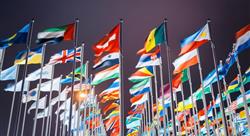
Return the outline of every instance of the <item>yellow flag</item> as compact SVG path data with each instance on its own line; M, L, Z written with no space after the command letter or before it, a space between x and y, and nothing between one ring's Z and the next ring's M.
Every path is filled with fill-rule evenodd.
M155 40L155 35L154 37L156 29L155 27L153 30L151 30L149 35L146 40L144 47L146 51L147 52L148 52L153 49L156 45Z

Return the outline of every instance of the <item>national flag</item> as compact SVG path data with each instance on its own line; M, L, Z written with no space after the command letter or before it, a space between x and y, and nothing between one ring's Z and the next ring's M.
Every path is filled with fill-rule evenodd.
M75 76L75 80L78 81L81 79L81 76L87 78L85 77L86 75L86 64L83 64L83 65L79 67L74 70L75 74L74 72ZM73 72L69 72L71 73L65 77L69 77L72 81L73 73ZM70 82L72 82L71 80Z
M36 101L37 99L37 92L38 92L37 88L35 88L29 91L25 94L23 95L22 99L22 103L26 103L32 101Z
M134 82L139 82L149 78L150 77L154 76L153 75L153 67L151 66L148 66L141 68L134 73L128 78L130 81L136 83Z
M22 80L18 82L17 83L15 88L15 84L11 83L13 84L8 84L6 88L3 90L11 92L17 91L15 92L21 92L22 84ZM29 89L30 82L29 81L25 81L24 84L23 91L28 91Z
M229 53L227 59L226 59L224 64L222 68L220 69L219 69L218 73L219 71L219 75L224 76L226 76L231 67L236 61L237 54L236 54L234 50L236 49L233 49L233 51Z
M181 56L174 61L173 64L175 68L173 73L176 74L181 72L185 69L198 63L198 55L197 50L193 50L187 53L182 56Z
M99 94L99 97L103 97L103 96L113 92L115 91L119 91L120 85L119 86L119 81L120 79L119 78L117 79L106 89Z
M71 98L68 98L68 99L64 101L56 111L55 114L59 113L61 110L66 110L66 112L68 108L69 109L70 108L70 104ZM73 106L74 106L74 105L73 104Z
M189 98L185 100L178 103L178 107L177 105L176 111L181 111L181 112L185 110L191 109L193 106L191 99L191 97L189 97Z
M235 49L237 52L238 53L239 53L249 48L250 48L250 24L247 25L239 30L236 34L236 45Z
M237 108L240 108L244 106L243 96L241 93L241 95L237 97L236 102L237 100ZM246 103L250 103L250 90L249 90L245 92L246 102Z
M62 101L66 101L67 99L67 98L69 91L67 87L65 87L65 89L60 93L58 93L60 94L52 99L51 100L51 105L53 105L57 103L55 102Z
M0 41L0 48L6 48L13 45L14 44L23 44L27 42L29 30L30 30L30 24L25 25L21 30L20 30L15 34L12 36L6 39Z
M40 119L48 116L48 107L46 107L46 108L41 111L42 112L37 113L37 118L35 119Z
M143 94L150 91L150 79L146 79L132 86L129 90L130 94L134 96L141 94Z
M119 76L119 70L120 72L119 68L119 64L117 64L113 66L97 73L96 73L94 78L91 84L93 85L97 85L105 81L111 79L120 77Z
M146 52L149 52L150 51L158 45L160 45L164 43L166 41L165 34L164 34L166 31L164 26L165 26L163 22L161 25L156 28L155 28L152 30L150 32L145 42L144 47Z
M120 24L117 25L107 34L97 43L95 45L94 44L92 48L94 52L95 56L100 56L105 52L110 52L108 53L114 52L118 52L120 50L119 47L119 40L120 28Z
M119 116L119 109L115 110L114 110L110 113L108 114L110 115L106 116L104 120L106 120L113 117L118 116Z
M96 60L95 61L95 65L94 63L93 69L97 69L101 68L108 67L115 65L115 64L119 64L119 60L120 54L119 52L112 52L114 53L110 53L101 58L99 58Z
M203 96L202 93L202 88L200 87L197 91L193 93L194 99L195 100L201 100ZM211 86L208 86L204 88L204 93L207 94L211 93Z
M50 80L40 84L40 91L45 92L50 92L50 90L53 91L59 91L60 89L60 85L61 77L59 77L52 80Z
M217 74L215 68L214 70L210 72L204 80L203 83L204 87L205 87L214 83L217 81ZM221 65L220 65L217 67L218 69L219 72L221 70L223 66ZM219 75L219 80L220 80L224 77L222 75Z
M37 39L36 43L39 44L56 44L62 41L69 41L74 39L75 24L73 23L71 24L65 25L63 26L50 28L43 30L44 31L38 33L37 38Z
M28 110L28 114L30 114L30 112L32 109L36 109L36 104L38 101L38 109L45 109L46 107L46 105L47 95L41 98L37 101L36 101L33 103L32 104Z
M148 99L148 95L146 92L145 94L141 94L133 97L130 99L131 105L131 107L135 105L139 105L147 101Z
M129 129L130 129L141 126L141 119L136 117L130 117L128 118L127 116L126 121L126 128Z
M188 79L187 69L184 69L181 73L177 74L172 80L173 88L178 88L180 84L186 82Z
M113 109L115 109L119 107L120 105L114 102L110 104L109 104L105 107L103 109L103 113L105 114L109 111Z
M42 48L44 47L39 47L37 48L31 49L28 53L28 59L27 64L40 64L42 61ZM24 50L20 52L16 55L15 60L15 62L13 63L18 64L25 64L26 60L27 50Z
M187 53L199 47L207 42L212 38L210 38L209 27L207 23L206 25L195 33L181 41L181 51L179 55L179 56Z
M15 65L14 65L10 67L2 71L1 70L0 77L1 82L2 81L11 80L15 80L17 77L18 76L17 73L19 69L19 66Z
M40 79L40 74L42 74L42 80L43 79L51 79L52 72L53 68L52 67L54 66L50 65L45 65L41 71L41 68L29 74L28 75L26 79L28 81L34 81ZM41 72L42 70L42 73Z
M136 66L136 68L139 68L147 66L153 66L160 65L161 62L160 49L161 48L157 48L155 52L144 54L141 56Z
M102 103L106 103L108 101L114 100L118 100L119 98L119 91L115 91L113 92L108 94L102 97L101 102Z
M61 52L54 54L56 55L51 56L48 64L50 65L54 65L59 63L64 64L69 62L73 62L74 60L74 54L76 57L76 62L81 62L81 47L78 47L76 50L76 54L74 53L74 49L62 50Z

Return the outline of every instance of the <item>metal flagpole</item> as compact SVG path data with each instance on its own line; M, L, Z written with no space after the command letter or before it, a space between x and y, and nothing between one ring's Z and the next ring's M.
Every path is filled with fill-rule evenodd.
M180 132L181 123L180 122L180 121L177 120L179 123L175 126L177 131L177 136L179 131ZM174 100L176 100L175 106L178 107L177 102L178 104L177 97L177 92L175 90L174 94L173 98L174 96ZM180 114L179 113L178 109L176 112L176 115ZM177 116L173 117L176 118L176 117ZM173 110L172 108L171 110ZM179 124L180 126L178 126Z
M155 93L155 98L156 96L155 102L156 100L156 110L157 124L157 131L159 136L159 134L161 123L160 125L160 120L159 117L160 119L159 113L159 109L158 111L159 106L158 97L159 99L158 94L158 88L157 79L156 66L153 66L154 81Z
M212 40L210 40L210 43L212 51L214 66L216 70L217 85L220 99L221 101L220 105L220 109L222 113L222 121L224 126L224 130L225 136L226 136L230 135L228 133L228 129L226 120L225 111L224 106L225 108L222 96L221 86L219 78L219 74L217 66L217 62L216 58L215 49L214 51L215 47L214 44ZM210 25L211 20L208 19L207 22L208 25ZM209 31L210 33L210 30Z
M193 95L192 81L191 77L190 68L187 68L188 73L188 77L189 81L188 79L189 83L190 91L191 99L193 107L192 108L193 115L194 117L195 113L194 105L195 107ZM195 121L194 126L194 132L196 136L198 136L198 134L196 124L197 121L195 117L194 118L194 123Z
M62 121L60 121L59 134L59 136L62 136L62 129L63 125ZM55 136L57 136L56 134Z
M165 98L164 91L163 76L162 61L160 61L160 67L159 65L160 69L160 79L161 83L160 81L161 85L161 90L162 98L163 112L163 124L164 132L164 136L167 136L166 129L166 116L164 104Z
M241 70L241 67L239 61L238 56L236 56L236 61L238 72L239 73L238 76L238 81L240 82L238 82L240 85L241 95L242 93L243 99L244 107L246 115L248 126L248 131L250 134L250 117L248 107L246 95L245 90L245 86L244 88L243 82Z
M45 135L47 135L45 136L50 135L48 131L50 130L48 130L49 128L50 116L52 115L50 114L51 108L51 104L52 94L53 90L51 89L53 89L54 71L55 68L54 67L56 66L52 65L52 68L51 81L50 87L49 98L48 110L47 115L46 124Z
M148 100L146 104L147 108L148 122L148 131L149 129L148 133L150 134L151 130L150 125L151 125L151 121L150 110L150 95L148 92ZM151 112L153 112L152 110ZM151 90L150 89L150 91L151 91Z
M69 121L68 136L71 136L71 130L72 114L72 108L74 93L74 83L75 75L76 59L76 51L78 39L78 31L79 19L76 19L75 22L75 28L74 33L75 31L74 38L74 59L72 69L72 74L73 72L72 77L71 92L70 108Z
M19 65L15 66L17 67L16 70L16 75L15 79L14 90L12 98L11 108L10 113L9 119L7 132L7 136L9 136L10 132L10 130L12 119L13 110L15 101L16 93L16 85L18 81L19 69Z
M199 136L201 132L201 128L198 116L197 113L198 115L197 103L195 101L195 110L198 121L197 120L198 128L198 134ZM194 118L195 118L195 117L194 116Z
M17 107L18 107L19 110L16 117L17 119L17 123L16 123L14 131L15 131L14 134L15 135L17 136L19 131L19 127L22 109L22 97L24 93L24 87L25 79L27 74L28 64L28 57L30 50L31 43L33 30L33 26L35 21L34 20L33 18L30 23L30 28L27 39L26 48L27 51L25 52L27 52L25 58L24 72L23 73L22 80L21 91L19 95L18 102L19 102Z
M119 41L120 50L119 63L120 63L119 66L120 70L119 74L120 72L119 78L120 82L119 80L120 86L119 90L120 106L120 120L119 124L120 128L120 136L124 136L124 128L123 130L124 126L124 102L123 95L124 97L123 84L123 57L122 53L123 39L122 35L123 31L123 26L124 20L122 19L120 19L120 26Z
M41 136L43 136L44 132L45 119L45 116L43 116L42 125L41 132Z
M185 128L187 124L186 117L187 117L186 113L185 104L185 100L183 90L184 92L183 88L183 84L182 83L180 84L181 88L181 92L183 104L184 110L184 120L185 126L184 124ZM185 135L187 136L188 135L187 132L186 127L185 129Z
M1 49L0 50L1 53L0 56L1 54L0 59L0 75L1 77L2 68L4 60L5 50L5 48Z
M173 129L173 135L176 136L177 136L176 129L174 126L176 126L176 122L174 110L174 102L173 95L172 80L172 74L170 64L171 63L170 60L171 62L170 48L168 44L167 26L167 22L168 22L166 18L164 20L164 24L165 28L164 26L165 30L164 28L165 40L166 52L167 56L167 60L168 74L168 79L170 84L168 85L170 85L171 101L171 107L172 105L171 109L172 107L171 111L172 115Z
M203 106L205 107L203 107L205 114L205 125L207 133L208 136L210 136L210 127L208 123L207 107L206 97L205 95L204 88L203 79L202 68L200 62L199 49L197 49L198 59L198 63L199 71L201 86L202 90L202 94L203 98L202 96Z
M36 135L36 131L37 119L38 109L39 101L38 101L40 97L41 84L42 80L43 68L44 64L45 54L46 44L44 44L42 48L42 60L40 72L40 76L38 88L37 97L36 107L35 114L34 122L33 127L32 136L35 136Z
M83 116L83 120L84 128L83 126L84 134L85 135L87 129L86 126L87 128L86 119L87 105L85 100L83 104L84 104L84 111Z
M67 115L66 114L69 109L67 109L67 99L65 103L64 101L65 105L64 106L64 115L62 123L63 125L62 135L65 136L66 136L66 122L65 124L67 117L66 118ZM71 99L70 97L69 99Z
M57 135L58 131L57 133L58 128L59 116L59 112L57 112L56 117L56 123L54 136L58 136ZM61 93L61 82L59 88L58 100L57 105L57 109L59 109L60 105L60 101L61 97L60 99ZM62 78L62 75L60 75L60 82Z
M150 96L151 110L152 123L152 127L154 127L153 123L154 125L154 117L153 104L153 95L152 90L153 92L152 87L152 78L150 78Z
M25 126L26 118L27 110L27 106L28 102L25 102L24 111L23 120L21 132L21 136L23 136ZM30 83L29 84L30 86Z
M215 106L213 109L215 114L216 126L218 129L220 124L221 123L219 123L217 118L218 116L217 115L217 111ZM216 100L214 92L213 87L214 86L210 85L212 98L213 101L217 101ZM215 134L219 133L217 134L220 135L220 131L218 130L219 131Z

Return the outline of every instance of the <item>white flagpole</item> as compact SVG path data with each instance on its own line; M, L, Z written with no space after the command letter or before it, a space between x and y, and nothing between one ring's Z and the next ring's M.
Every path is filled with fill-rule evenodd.
M43 116L42 122L41 135L42 136L43 136L44 132L45 119L45 116Z
M218 129L220 125L220 123L218 121L217 116L218 118L217 114L217 110L215 106L213 109L215 114L216 126ZM214 92L213 87L214 86L210 85L212 98L213 101L217 101L216 100ZM220 133L219 128L217 132L216 130L216 135L220 135Z
M53 89L52 91L53 87L54 69L55 65L52 65L52 68L51 81L50 87L49 98L48 110L46 122L46 127L45 131L46 129L45 134L47 136L47 135L50 136L50 133L48 129L50 129L49 126L50 119L52 116L50 113L52 109L51 104L52 95Z
M1 54L0 59L0 77L1 75L2 69L4 60L5 52L5 47L4 49L0 49ZM8 136L8 135L7 134L7 136Z
M63 126L62 135L65 136L66 136L66 125L65 124L66 120L67 116L66 118L66 112L70 109L67 109L67 102L65 102L64 109L64 117L62 118L64 118L62 122ZM71 99L71 98L70 97L70 99ZM67 101L67 100L66 99L66 101Z
M63 128L62 130L63 126L63 122L61 120L60 122L59 135L60 136L62 136L62 132ZM57 136L56 134L55 136Z
M58 136L57 135L58 131L57 133L58 129L59 117L59 112L57 112L56 117L56 123L54 136ZM58 100L57 105L57 109L59 109L60 105L60 101L61 97L60 99L61 91L61 83L58 85L60 85L59 88ZM60 82L62 78L62 75L60 75ZM60 127L61 127L61 126L60 125ZM61 130L61 129L60 128L60 130Z
M181 92L182 98L184 109L183 113L184 111L184 120L185 126L184 124L185 128L187 124L186 116L187 117L186 113L185 104L185 99L183 91L184 91L183 88L183 84L182 83L180 84L181 88ZM187 132L186 127L185 129L185 135L187 136L188 135Z
M196 112L195 111L194 106L195 108L196 104L194 104L193 91L192 85L192 81L191 77L190 68L187 68L188 74L188 78L190 90L191 99L193 107L192 106L192 110L193 116L194 116ZM194 131L195 135L198 135L198 133L196 125L197 121L195 117L194 118L194 123L195 121L194 126Z
M152 119L151 123L154 124L154 117L153 104L154 100L153 102L153 94L152 90L153 92L152 85L152 78L150 78L150 97L151 111L151 115ZM154 125L151 126L154 127Z
M9 119L7 132L7 136L9 136L10 132L10 129L12 121L12 117L15 100L16 94L16 85L18 80L19 70L19 65L15 66L17 67L16 70L16 75L15 79L14 90L12 98L11 108L10 113ZM1 74L1 70L0 72Z
M151 125L151 121L150 110L150 102L149 104L150 100L150 97L149 99L150 95L148 92L148 100L146 104L147 111L148 121L147 120L148 124L148 131L149 129L148 133L150 134L151 130L150 125ZM152 110L151 112L153 112ZM151 91L151 90L150 89L150 91Z
M174 93L173 91L173 96L174 100L176 100L175 106L178 107L177 93L176 90ZM175 126L177 134L177 136L179 131L180 133L181 122L177 120L175 120L179 122L179 127L178 124ZM178 109L176 112L176 115L180 114L179 113ZM176 119L176 116L173 117ZM171 110L175 110L173 109L171 108ZM173 125L173 127L174 127L174 126Z

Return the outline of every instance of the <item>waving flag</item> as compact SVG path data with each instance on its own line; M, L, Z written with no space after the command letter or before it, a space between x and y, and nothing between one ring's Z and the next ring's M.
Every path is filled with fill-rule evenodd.
M106 103L108 101L114 100L118 100L119 98L119 91L115 91L113 92L108 94L102 97L101 102L102 103Z
M148 100L148 94L146 93L147 94L142 94L135 96L130 99L131 104L132 102L131 107L135 105L139 105L142 104Z
M42 74L42 79L51 79L52 69L52 65L47 65L43 67ZM39 69L35 71L27 75L29 76L25 79L28 81L34 81L40 79L41 69Z
M69 92L67 87L65 87L65 89L57 96L52 99L51 100L51 105L53 105L57 103L55 102L62 101L66 101L67 99L68 92Z
M32 104L28 110L28 114L30 114L30 111L34 109L36 109L36 104L38 101L38 109L45 109L46 107L46 105L47 95L41 98L37 101L36 101L33 103Z
M96 62L93 67L93 69L95 69L107 67L112 66L119 63L119 59L120 53L116 52L108 54L107 55L99 59L95 60Z
M27 94L24 94L22 98L22 103L26 103L32 101L36 101L37 99L37 91L38 93L37 88L36 88L34 89L33 89L27 92Z
M113 92L115 91L119 91L119 87L120 87L119 83L119 79L116 79L110 86L99 94L99 97L103 97L103 96Z
M21 92L22 82L22 80L20 81L16 84L16 88L15 89L15 84L11 83L13 84L8 84L6 88L4 89L5 91L14 92L14 90L17 92ZM28 91L29 90L29 86L31 84L27 81L25 81L23 91Z
M189 52L199 47L207 42L212 38L210 38L209 27L207 23L205 26L195 33L181 41L181 51L179 55L179 56Z
M14 44L21 44L26 43L28 35L28 33L30 29L30 24L26 24L28 25L25 25L22 29L12 36L6 39L0 41L0 48L6 48L13 45Z
M15 80L17 77L17 71L19 70L19 66L15 65L14 65L10 67L2 71L1 70L0 77L1 82L2 81L11 80Z
M110 104L103 108L103 113L105 114L109 111L113 109L119 108L120 105L114 102Z
M50 65L54 65L60 63L64 64L69 62L73 62L74 60L74 49L71 49L67 50L62 50L61 52L57 53L54 55L50 57L50 60L48 64ZM81 60L81 47L78 47L76 50L76 55L75 53L76 58L76 62L80 62Z
M188 80L187 69L184 69L183 71L175 76L172 81L173 87L174 88L178 88L180 84L186 82Z
M214 70L210 72L204 80L203 82L204 86L205 87L216 82L217 80L217 78L216 73L217 75L215 68ZM217 67L218 69L219 72L221 70L223 66L221 65L220 65ZM219 76L219 80L221 80L223 78L220 74Z
M105 52L110 52L108 53L114 52L118 52L120 50L119 47L119 38L120 30L120 26L119 24L117 25L107 34L97 43L94 46L93 44L93 49L95 56L100 56Z
M50 88L51 89L53 89L51 91L59 91L60 89L60 82L61 78L59 77L52 80L48 81L47 81L43 83L41 83L41 86L40 91L45 92L50 92Z
M151 66L160 65L161 61L160 52L160 48L158 48L155 52L151 53L144 54L140 57L139 61L136 66L136 68L139 68L147 66Z
M173 73L176 74L181 72L185 69L198 63L198 57L197 50L193 50L176 59L173 63L173 64L175 68Z
M235 48L238 53L239 53L249 48L250 48L250 24L247 25L241 29L236 33L236 46Z
M164 23L162 23L159 27L155 28L154 29L150 31L150 33L147 38L144 45L145 51L148 52L150 51L158 45L162 44L166 41L164 32L166 31L164 25Z
M42 59L42 47L37 47L39 48L31 49L28 54L28 59L27 64L37 64L41 63ZM24 50L20 52L16 55L15 60L15 62L13 63L18 64L25 64L27 52L27 50Z
M115 110L113 110L109 115L105 117L105 121L106 120L113 117L118 116L119 116L119 109Z
M148 79L148 78L153 76L153 70L152 66L149 66L141 68L131 75L129 78L130 81L136 83L134 82L139 82L143 80Z
M58 27L50 28L46 29L41 32L38 33L37 38L37 44L56 44L62 41L66 41L73 40L74 38L74 34L75 24L73 23L71 24L70 24Z
M195 92L193 93L194 99L195 100L201 100L202 98L202 88L200 88ZM208 86L204 88L204 93L207 94L211 93L211 88L212 87Z
M144 80L136 84L129 89L130 94L134 96L137 95L145 93L150 91L150 79L145 79L147 80Z
M176 111L181 111L181 112L185 110L191 109L193 107L191 99L191 97L189 97L189 98L185 100L178 103L178 105L176 109Z
M105 81L111 79L120 77L119 76L119 65L117 65L119 64L115 65L109 68L99 72L95 74L95 76L91 84L93 85L97 85Z

